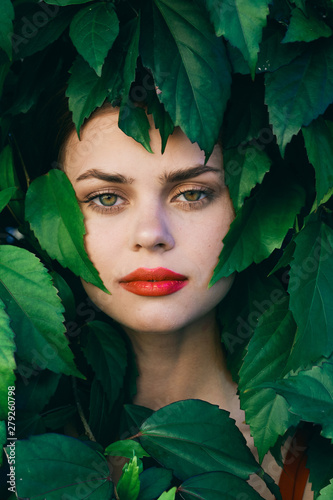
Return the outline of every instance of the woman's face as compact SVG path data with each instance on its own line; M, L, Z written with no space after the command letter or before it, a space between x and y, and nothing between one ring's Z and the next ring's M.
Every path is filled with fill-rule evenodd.
M208 285L222 248L222 241L234 216L232 205L224 180L220 147L216 147L206 166L204 154L196 144L192 144L179 128L168 140L165 153L161 154L160 133L154 127L150 130L152 154L118 128L118 111L111 109L94 116L87 124L79 141L75 133L70 136L66 146L63 159L65 171L74 188L85 218L86 231L85 244L88 255L100 274L111 296L89 283L82 281L86 291L93 302L104 312L129 329L144 332L163 332L174 331L190 325L199 319L214 314L214 307L227 294L232 282L232 277L222 279L208 290Z

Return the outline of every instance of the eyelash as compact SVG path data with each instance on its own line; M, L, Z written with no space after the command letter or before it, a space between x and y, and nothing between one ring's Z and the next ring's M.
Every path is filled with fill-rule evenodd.
M177 201L178 204L180 204L182 209L187 210L195 210L200 208L214 199L214 194L213 190L206 187L194 188L178 189L177 193L173 196L172 201L173 201L180 196L189 193L196 193L205 194L204 198L196 201ZM106 190L99 193L93 193L85 200L81 201L81 203L86 203L91 209L103 214L115 214L123 209L123 204L109 206L109 207L96 204L94 200L105 195L113 195L117 198L116 203L119 199L123 199L122 196L113 191Z

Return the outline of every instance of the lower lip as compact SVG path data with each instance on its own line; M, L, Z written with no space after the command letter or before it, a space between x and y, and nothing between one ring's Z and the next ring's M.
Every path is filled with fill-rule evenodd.
M187 280L171 280L167 281L158 281L154 282L150 281L139 281L121 282L120 285L126 290L137 295L144 296L150 296L155 297L164 296L172 294L176 292L182 288L187 284Z

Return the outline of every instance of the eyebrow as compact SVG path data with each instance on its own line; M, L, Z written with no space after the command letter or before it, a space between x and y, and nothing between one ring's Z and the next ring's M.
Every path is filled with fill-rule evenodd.
M185 169L179 169L175 171L170 173L166 173L159 177L161 181L170 183L175 182L180 182L200 175L207 172L214 172L221 173L221 169L212 167L205 165L199 165L194 167Z
M130 184L135 180L132 178L128 178L120 174L112 174L104 172L100 170L94 169L90 169L79 176L76 180L77 182L83 180L90 178L94 178L105 181L109 182L125 184Z

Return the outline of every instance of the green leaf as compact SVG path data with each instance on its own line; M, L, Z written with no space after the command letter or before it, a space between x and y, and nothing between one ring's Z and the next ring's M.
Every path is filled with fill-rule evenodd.
M2 421L0 423L0 450L1 448L0 455L0 466L2 465L3 459L3 453L2 449L5 444L7 439L6 432L6 422Z
M17 175L16 169L14 168L13 155L12 150L10 146L6 146L1 152L0 157L0 189L3 190L14 187L19 188L20 184ZM24 221L24 205L23 201L24 195L20 188L18 189L16 197L22 197L22 201L10 201L10 207L16 216L20 221Z
M270 0L229 0L225 2L217 2L213 0L206 1L207 7L210 12L211 20L215 28L217 36L223 36L230 41L231 44L240 50L244 58L248 63L250 68L252 77L254 77L256 65L258 57L259 47L262 37L262 29L266 26Z
M142 22L140 46L140 51L144 66L152 70L154 80L160 91L158 97L169 113L175 126L180 126L192 142L197 142L205 152L208 157L217 141L225 107L230 95L230 68L223 42L211 32L211 27L203 12L195 2L188 0L177 2L170 0L155 0L151 12L142 13Z
M51 271L50 273L52 277L53 283L58 292L65 309L65 316L66 320L74 321L76 317L76 308L75 299L72 291L70 287L61 275L55 271Z
M107 455L124 457L131 458L133 457L133 452L139 458L148 457L149 455L142 447L138 442L129 439L127 440L123 440L115 442L108 446L105 450L105 454Z
M170 470L163 468L152 467L147 469L140 474L140 491L139 495L138 500L150 500L157 497L170 487L172 478L172 473Z
M89 259L85 250L83 239L85 231L83 216L76 199L75 192L65 173L59 170L53 169L45 175L38 178L30 184L26 198L26 217L42 247L52 259L57 259L60 264L71 269L77 275L108 293L100 278L98 273Z
M319 500L331 500L333 493L333 478L330 483L331 484L327 486L323 489L320 492Z
M303 127L302 131L305 143L307 153L310 163L314 166L316 177L316 205L319 206L323 201L328 192L332 189L333 181L333 167L332 163L333 153L333 122L325 120L320 116L307 127Z
M17 189L16 187L12 187L4 190L0 191L0 212L5 208L13 196Z
M18 355L23 359L58 373L81 376L75 366L72 353L68 346L68 342L64 334L65 329L63 323L63 307L49 276L46 270L37 257L26 250L11 246L0 246L0 294L11 320L11 325L16 337Z
M0 7L0 46L7 54L9 59L13 58L12 57L12 50L11 35L13 32L13 25L12 21L13 21L15 15L13 6L11 0L2 0Z
M14 385L15 379L14 371L16 367L14 356L14 353L16 349L13 330L11 329L9 317L6 313L4 304L0 298L0 420L6 420L8 412L8 387Z
M333 339L331 334L333 326L333 312L330 299L333 289L333 230L319 221L311 221L298 234L295 238L296 248L293 261L291 262L290 277L288 288L290 295L290 308L297 324L298 328L288 365L288 369L296 369L318 359L322 356L329 357L333 350Z
M289 405L289 410L299 416L303 420L321 425L322 427L322 436L329 438L333 443L333 362L332 358L328 361L324 361L320 366L314 366L310 369L301 371L295 376L291 376L287 379L281 380L271 386L275 390L285 398Z
M141 425L139 437L142 446L147 450L149 454L165 467L173 470L175 475L181 479L186 479L190 476L214 470L229 472L245 479L252 473L258 472L260 468L246 444L243 436L236 426L234 420L230 419L228 413L204 401L198 400L186 400L170 404L158 410Z
M307 125L325 111L328 105L332 102L333 86L333 39L322 43L320 41L309 44L305 53L288 65L281 68L274 72L265 74L266 96L266 104L268 105L269 117L281 151L284 155L285 148L295 134L297 134L303 125Z
M124 406L127 428L131 432L131 436L138 431L142 423L155 412L152 409L137 405L129 404L125 404Z
M29 411L37 413L41 412L48 403L58 387L61 375L52 372L48 370L43 370L29 379L29 381L18 378L16 390L17 390L17 406L21 408L24 411Z
M59 498L85 498L91 500L104 500L111 497L113 488L107 463L101 454L76 439L66 436L55 434L46 434L39 436L34 436L25 441L17 441L16 446L16 470L17 492L19 497L44 498L48 500L59 500Z
M185 500L197 499L208 500L221 500L222 497L225 500L235 500L243 498L247 500L258 500L263 499L246 481L226 472L211 472L209 473L201 474L186 481L179 486L178 491Z
M138 457L134 456L129 463L124 466L122 474L118 482L116 487L118 496L121 500L136 500L138 497L140 489L139 471L139 467L137 464Z
M255 387L265 382L275 381L282 376L292 345L296 329L296 325L288 308L288 296L284 295L277 301L261 316L257 327L252 338L249 343L243 365L239 373L240 379L239 383L241 404L246 416L246 421L250 426L252 434L261 462L267 452L275 443L279 437L283 435L289 427L296 424L299 419L288 412L288 405L284 398L271 389Z
M230 275L235 271L241 272L253 262L258 263L267 258L273 250L280 247L289 229L293 227L295 220L305 201L305 192L301 185L290 178L286 181L287 171L283 177L274 175L266 176L257 194L245 202L232 223L229 231L223 241L224 246L220 255L218 264L214 271L210 286L217 282L221 277Z
M159 496L157 500L174 500L175 498L176 493L177 489L178 488L174 487L168 491L163 492L162 495Z
M238 212L242 206L245 199L250 195L251 191L256 184L261 183L264 177L265 173L269 171L272 162L265 152L255 148L256 147L250 145L242 148L224 150L224 161L225 177L230 193L235 211Z
M286 34L282 42L282 43L297 42L310 42L321 37L330 37L333 33L330 27L321 19L316 16L309 13L305 14L300 8L294 8L291 13L290 23Z
M123 381L127 364L127 351L124 341L119 333L108 324L100 321L96 321L87 324L88 332L83 350L86 358L93 369L97 378L101 383L112 405L117 398L120 390L123 386Z
M101 2L91 5L80 10L74 17L70 26L70 36L78 52L89 64L96 72L98 76L101 76L103 66L105 59L119 32L119 21L112 5L105 2Z
M46 3L52 5L64 6L71 5L83 4L93 1L91 0L44 0L45 2Z
M318 493L323 488L328 485L332 477L333 465L333 446L331 442L319 435L317 431L310 439L307 451L307 466L310 471L309 481L312 486L312 490Z
M174 129L174 125L169 114L165 109L164 105L158 100L157 96L155 91L148 93L148 103L147 110L148 114L152 114L153 116L155 127L160 130L161 140L161 153L163 154L165 149L168 137L173 133Z

